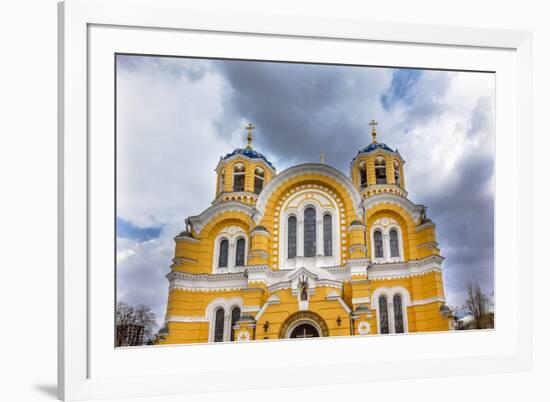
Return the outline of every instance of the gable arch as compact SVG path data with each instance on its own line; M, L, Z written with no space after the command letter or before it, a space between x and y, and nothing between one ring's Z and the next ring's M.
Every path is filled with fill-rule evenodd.
M346 201L346 210L353 210L357 217L363 218L363 208L360 195L349 178L333 167L323 164L303 164L289 168L273 178L264 188L258 198L253 219L257 224L264 218L266 211L278 201L274 199L277 195L285 192L299 183L324 185L330 188L330 190L338 194L339 198Z
M402 255L400 259L408 260L410 257L410 236L414 234L415 222L406 211L394 205L384 205L380 204L374 209L369 210L366 221L366 225L368 233L368 239L372 238L373 227L374 223L380 219L387 217L387 218L391 218L396 221L398 225L397 229L399 233L402 244ZM374 258L372 247L368 247L368 254L370 258Z

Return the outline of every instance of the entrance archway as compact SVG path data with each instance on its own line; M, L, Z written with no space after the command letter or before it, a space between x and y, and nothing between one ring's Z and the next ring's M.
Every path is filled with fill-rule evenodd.
M320 337L319 331L312 325L308 323L304 323L297 326L291 331L290 338L311 338Z
M289 338L294 338L325 337L330 336L326 322L317 314L311 311L298 311L287 318L280 328L279 337L280 339Z

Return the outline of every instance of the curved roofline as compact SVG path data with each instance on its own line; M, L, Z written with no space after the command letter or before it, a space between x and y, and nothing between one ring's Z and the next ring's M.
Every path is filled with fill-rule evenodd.
M253 217L255 222L259 223L263 217L266 205L276 189L286 181L294 177L310 173L314 173L329 177L338 181L342 184L350 196L356 212L361 218L363 215L363 209L360 194L354 186L351 179L335 168L326 164L316 163L307 163L294 166L287 169L278 174L270 181L266 185L259 195L256 204L256 211Z
M416 222L420 219L420 215L422 210L423 205L418 205L414 203L407 198L395 194L389 193L383 193L381 194L377 194L366 198L362 202L365 212L371 208L379 204L384 203L393 204L398 206L402 208L409 213L410 217Z
M391 155L395 155L399 157L404 164L405 162L398 150L394 150L385 143L377 143L375 147L369 150L365 150L370 146L374 144L370 144L366 147L365 147L358 151L357 155L353 158L350 164L351 166L355 162L360 155L366 155L371 154L377 152L385 153Z
M218 203L213 205L209 207L200 214L195 216L192 216L188 218L192 225L193 229L198 235L202 230L213 218L221 213L230 211L241 212L251 217L253 213L253 207L242 203L237 201L228 201L226 202Z
M228 153L221 157L219 162L216 168L216 171L220 166L220 165L226 161L232 160L239 156L243 157L250 160L260 160L264 162L271 171L275 172L276 168L274 166L267 158L267 157L260 152L254 149L241 148L237 148L232 151ZM250 156L245 153L248 152L253 152L258 156Z

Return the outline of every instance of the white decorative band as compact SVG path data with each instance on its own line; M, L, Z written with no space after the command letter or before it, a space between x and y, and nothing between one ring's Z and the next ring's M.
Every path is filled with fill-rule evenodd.
M359 304L370 303L370 297L362 297L358 298L352 298L352 304Z
M208 322L208 321L205 317L197 316L168 316L165 321L168 322L187 322L191 323L196 322Z
M447 300L443 297L437 296L435 297L418 300L415 300L411 302L410 306L414 306L423 305L435 302L444 302Z
M241 308L241 312L256 312L260 310L260 306L258 305L254 306L244 306Z

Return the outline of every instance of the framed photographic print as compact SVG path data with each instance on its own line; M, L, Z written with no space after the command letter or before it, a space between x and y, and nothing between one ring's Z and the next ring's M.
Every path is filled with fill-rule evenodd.
M65 400L170 394L525 370L531 365L530 279L531 275L530 151L531 41L530 33L476 29L203 12L184 8L178 1L71 1L60 4L60 214L59 393Z

